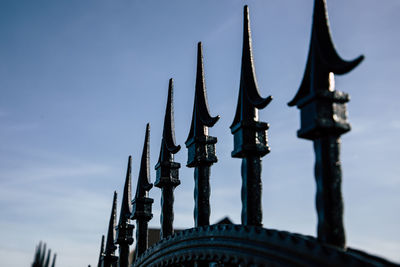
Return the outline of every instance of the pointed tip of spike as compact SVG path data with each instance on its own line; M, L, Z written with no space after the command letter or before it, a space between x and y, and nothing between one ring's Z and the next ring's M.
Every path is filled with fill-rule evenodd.
M176 145L175 138L174 122L173 101L173 80L171 77L168 89L167 105L166 106L164 121L163 136L163 141L161 142L164 142L169 153L175 154L179 151L180 147Z
M147 197L148 193L148 191L152 188L153 184L150 183L150 172L149 165L150 161L149 148L150 144L149 140L150 132L150 125L148 122L146 126L146 131L143 149L142 153L141 162L138 179L136 192L135 197L135 199L140 198Z

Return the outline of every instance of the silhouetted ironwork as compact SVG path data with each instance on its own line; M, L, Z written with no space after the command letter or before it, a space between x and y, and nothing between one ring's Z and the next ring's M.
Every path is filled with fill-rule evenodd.
M195 183L194 194L195 204L194 213L195 227L209 225L210 209L210 205L209 201L210 195L210 185L209 181L210 177L210 168L213 163L217 162L217 158L215 152L215 145L217 141L217 138L208 135L208 128L213 126L218 120L220 116L212 117L210 114L207 99L204 72L202 46L201 42L198 43L197 64L197 68L194 103L192 119L189 135L185 143L188 150L188 156L187 167L195 167L194 176Z
M173 210L174 196L174 188L180 184L179 173L180 163L174 162L174 155L181 149L180 145L176 145L175 140L174 120L173 109L174 111L173 102L173 81L172 77L169 81L167 104L165 113L163 133L162 138L159 158L155 167L156 173L156 180L154 185L162 189L161 204L161 214L160 218L161 226L160 237L161 239L173 234L173 226L174 214Z
M105 237L103 234L102 236L100 248L100 250L98 262L97 266L100 267L102 267L102 261L104 250L104 245Z
M106 241L105 248L101 261L102 267L116 267L117 265L118 258L115 254L115 252L117 248L114 243L115 238L115 234L117 210L117 192L114 191L112 208L108 227L107 237Z
M243 46L240 85L238 101L236 112L233 123L230 127L231 131L234 136L234 149L231 157L242 158L242 224L247 225L262 225L262 205L261 200L262 192L261 169L261 157L270 152L267 142L267 130L269 127L268 123L258 121L258 110L266 107L272 101L272 95L265 98L261 98L258 88L253 60L249 12L248 6L244 6Z
M353 69L363 60L363 55L351 61L346 61L340 58L334 47L330 33L325 0L315 0L310 48L303 80L299 89L293 100L289 102L289 106L297 105L301 112L301 127L297 134L301 138L313 140L316 157L315 170L315 177L317 185L316 205L318 216L318 239L326 243L342 247L345 247L345 232L343 224L343 203L341 189L341 167L339 155L340 151L340 136L350 130L350 125L347 119L346 103L349 99L349 94L335 90L334 74L344 74L349 72Z
M138 179L136 193L135 197L132 202L132 212L131 219L135 219L137 223L136 238L136 256L140 256L148 247L148 238L147 234L148 230L148 221L152 219L153 216L152 211L152 205L154 200L148 197L149 190L152 188L153 184L150 183L150 174L149 163L150 159L149 150L150 125L147 123L145 137Z
M132 211L131 201L132 197L131 190L131 167L132 159L129 155L128 161L126 177L123 196L122 200L120 213L119 222L115 229L116 229L116 237L115 244L119 244L119 250L118 267L128 267L129 251L129 247L133 242L133 233L134 225L130 224L130 218Z
M50 267L51 255L51 251L49 248L47 251L46 246L46 244L41 242L40 242L38 246L36 247L35 252L34 260L32 264L32 267ZM51 267L55 267L56 258L57 254L54 254Z
M345 104L349 99L347 94L334 90L334 74L343 74L353 70L362 60L362 56L350 62L342 60L335 51L329 32L325 0L315 0L314 13L310 49L303 81L298 92L289 105L296 105L301 111L301 127L298 133L299 138L314 140L316 159L315 173L317 185L318 238L292 233L262 228L261 197L262 193L261 170L261 157L269 153L267 134L269 124L259 121L258 110L266 107L273 97L262 98L259 92L255 74L248 7L244 6L244 21L243 48L239 94L236 112L231 128L234 139L234 148L231 157L242 158L242 225L234 225L228 220L223 220L219 224L209 225L210 211L210 166L217 161L214 148L218 138L208 135L208 128L213 126L220 116L211 117L207 102L203 63L202 44L198 44L196 85L192 120L189 135L185 143L188 149L187 167L194 167L195 189L194 228L173 233L173 214L174 188L180 184L178 172L180 164L174 161L174 155L180 150L180 146L176 145L174 132L173 95L173 79L169 83L168 94L159 159L155 167L157 174L155 185L162 189L161 212L161 240L148 248L148 223L152 216L152 200L148 195L151 188L149 166L149 123L147 126L136 193L131 210L129 205L130 189L131 157L129 160L116 242L120 247L120 265L126 266L126 255L132 235L126 227L129 223L129 218L137 220L136 237L137 242L132 267L167 266L215 267L252 266L400 266L386 260L361 251L345 247L344 230L342 220L343 207L340 187L341 177L339 154L340 135L350 130L350 126L347 121ZM105 252L103 252L104 235L100 251L102 267L107 254L113 254L116 248L113 243L109 244L108 240L114 240L111 230L115 228L116 200L115 194L109 230ZM38 260L44 262L44 255L37 253Z

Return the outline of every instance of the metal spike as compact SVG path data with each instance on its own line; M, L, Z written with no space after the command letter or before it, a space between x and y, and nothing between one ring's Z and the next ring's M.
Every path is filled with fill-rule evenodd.
M296 95L288 104L289 106L302 105L302 99L308 96L318 90L329 88L329 76L331 72L335 74L344 74L349 72L354 69L357 65L363 61L364 56L362 55L353 60L349 61L343 60L338 54L333 43L330 32L327 9L326 8L326 0L315 0L314 5L311 40L310 45L306 68L301 85Z
M208 135L208 128L213 126L219 119L219 116L211 117L207 101L204 73L203 60L202 43L198 42L197 65L197 69L193 112L190 130L188 137L185 143L188 150L188 154L187 167L195 167L194 176L195 183L194 194L194 199L195 203L194 212L195 227L200 226L209 225L210 211L210 205L209 201L210 195L210 184L209 182L211 165L217 161L215 150L215 145L217 142L217 138Z
M140 168L139 173L137 188L135 198L141 198L146 197L148 196L148 192L152 187L153 186L150 182L150 178L149 159L150 161L149 154L149 145L150 125L149 122L146 126L146 131L143 149Z
M129 156L128 160L126 176L124 187L123 196L121 206L119 221L119 225L126 223L130 218L132 210L131 203L132 196L131 191L131 170L132 158L133 157Z
M136 253L138 256L146 250L148 246L148 221L154 216L151 212L152 208L152 204L154 200L148 197L148 192L153 186L150 182L149 159L150 161L149 148L149 144L150 126L148 123L146 127L146 132L143 150L142 154L141 165L138 178L137 189L135 197L132 202L132 212L131 219L137 220L136 241Z
M232 157L242 158L242 223L244 225L254 225L258 226L262 225L262 204L261 157L270 152L268 145L267 134L268 124L264 122L260 122L258 118L258 109L262 109L268 105L272 99L272 95L264 99L260 96L256 79L253 61L249 12L248 6L244 6L243 48L240 85L238 102L234 121L230 127L231 131L234 136L234 148L232 152Z
M349 99L349 94L335 90L334 74L343 74L353 70L363 59L363 55L352 61L346 61L340 58L335 49L330 34L325 0L315 0L310 48L305 72L301 85L294 99L287 104L291 106L297 106L301 111L301 127L297 133L298 137L306 139L313 140L316 158L315 169L315 177L317 185L316 204L318 219L318 239L322 242L341 247L345 247L345 232L343 222L343 202L341 190L341 184L342 176L340 160L340 136L349 131L351 127L347 119L346 103Z
M258 109L262 109L268 105L272 101L272 96L268 96L267 98L262 98L260 95L256 78L252 49L252 44L250 24L249 14L249 10L248 6L244 6L244 12L243 47L242 58L240 87L237 107L235 116L231 128L232 129L241 122L248 122L250 123L258 120Z
M117 193L118 192L114 191L113 202L109 223L107 236L104 254L103 261L103 263L104 267L107 267L114 266L118 258L115 255L115 250L118 248L114 245L115 235L115 231L117 211Z
M119 222L115 229L116 229L116 237L115 244L119 244L119 267L128 267L129 250L129 246L133 243L133 230L134 226L130 222L130 218L132 210L131 203L131 165L132 159L129 155L126 177L125 181L123 197L121 206Z
M52 265L50 266L55 267L56 260L57 256L57 254L54 254L52 264Z
M268 123L259 122L258 117L258 109L262 109L268 105L272 100L272 96L268 96L267 98L262 98L259 93L258 87L255 74L255 70L253 62L252 47L249 13L248 6L244 6L244 19L243 48L240 85L238 101L236 112L232 125L230 126L232 134L234 134L234 149L232 153L232 157L244 158L246 154L253 154L255 153L260 156L266 155L270 151L267 143L267 137L266 132L268 128Z
M193 111L192 120L189 134L186 143L188 143L192 140L202 138L206 135L208 135L208 127L212 127L218 121L220 117L218 116L213 117L210 115L207 98L204 74L203 56L202 47L202 43L198 42L197 65L196 83L195 90L195 95Z
M174 129L173 104L173 79L169 79L168 97L165 114L163 133L161 144L159 160L155 167L157 173L155 186L162 189L161 204L162 208L160 220L161 222L161 226L160 237L163 238L172 234L173 232L173 220L174 216L173 211L173 204L174 200L173 189L180 184L179 173L180 164L174 161L174 154L178 152L181 147L175 144Z
M45 262L43 266L45 267L49 267L50 260L51 254L51 249L49 249L47 253L46 261Z
M104 245L105 237L103 234L102 236L100 250L98 262L97 266L100 267L102 267L102 263L104 251Z
M45 260L46 248L46 243L44 243L41 251L40 258L40 263L39 261L40 266L43 266Z

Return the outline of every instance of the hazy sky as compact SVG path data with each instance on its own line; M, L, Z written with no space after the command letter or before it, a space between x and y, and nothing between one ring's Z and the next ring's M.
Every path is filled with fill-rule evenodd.
M184 146L175 159L183 165L180 172L181 184L175 191L175 226L181 228L193 227L193 169L186 168L187 152L184 143L189 131L194 93L197 41L203 42L206 83L211 114L221 116L220 120L209 132L218 138L217 151L219 162L212 167L211 222L228 215L235 223L240 223L241 202L240 160L229 157L234 143L229 127L233 119L238 93L241 55L243 5L249 4L252 29L255 65L261 96L274 95L274 100L260 115L260 119L270 123L269 142L272 152L263 159L263 219L264 227L315 235L316 229L314 162L312 142L296 138L296 132L299 127L299 111L286 105L296 93L302 78L309 45L313 0L263 0L241 1L237 0L203 1L72 0L62 1L0 0L0 207L0 266L27 266L32 262L35 246L42 239L58 254L57 267L97 265L101 235L106 232L114 189L122 193L128 155L133 155L133 183L135 187L146 122L151 123L151 176L155 179L154 167L158 157L169 77L175 80L175 119L177 143ZM366 60L350 74L336 77L336 88L352 95L348 110L352 131L342 137L343 188L347 245L400 262L400 182L399 107L400 61L399 44L400 0L336 0L328 2L332 35L340 55L347 60L364 53ZM149 193L154 200L152 226L159 227L160 189L154 188Z

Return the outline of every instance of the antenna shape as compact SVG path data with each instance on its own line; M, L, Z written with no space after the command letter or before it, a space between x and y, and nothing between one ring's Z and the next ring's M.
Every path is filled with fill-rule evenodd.
M315 0L313 18L311 39L308 57L302 82L298 91L294 98L287 104L290 106L301 106L303 103L302 99L308 96L312 93L319 90L329 90L329 76L331 72L339 75L348 73L364 60L364 56L362 55L353 60L347 61L340 57L336 50L332 40L329 26L328 15L326 7L326 0Z

